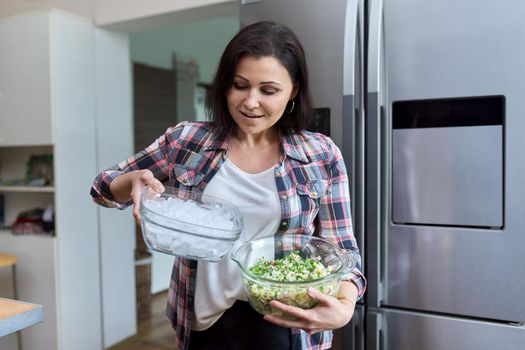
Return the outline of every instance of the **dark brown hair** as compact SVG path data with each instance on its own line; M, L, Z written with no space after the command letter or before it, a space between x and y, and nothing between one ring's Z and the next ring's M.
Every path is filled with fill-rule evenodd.
M237 33L224 50L213 82L208 93L206 103L207 113L220 135L224 137L234 128L235 123L230 115L227 104L227 96L232 86L239 61L245 56L262 57L274 57L285 67L289 74L293 84L297 89L297 94L294 99L295 106L290 113L286 112L276 124L283 133L298 132L308 127L311 119L312 105L308 81L307 65L304 50L296 35L287 27L278 23L265 21L255 23L245 27ZM292 106L287 106L287 111Z

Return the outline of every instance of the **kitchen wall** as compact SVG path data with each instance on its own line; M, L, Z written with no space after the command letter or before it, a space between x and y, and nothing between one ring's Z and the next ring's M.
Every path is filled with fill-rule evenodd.
M2 0L0 6L0 17L5 17L17 14L46 9L54 8L92 18L97 25L103 26L155 16L171 13L176 13L196 8L204 7L204 9L218 5L222 7L225 3L230 3L237 7L239 1L211 0L151 0L147 1L139 0Z
M94 18L96 23L101 26L105 26L117 23L125 22L129 20L140 19L152 16L163 15L169 13L180 13L184 11L199 8L206 11L216 5L222 6L228 2L238 9L240 1L210 0L151 0L147 1L139 0L91 0L94 4ZM218 15L217 9L213 10L212 14Z
M45 10L53 8L60 9L72 13L87 17L92 17L95 0L2 0L0 4L0 17L7 17L13 15L30 12L38 10Z
M223 50L229 41L239 29L239 16L226 16L187 23L167 28L130 34L130 58L134 61L162 68L171 69L173 65L172 60L173 52L183 58L195 58L198 64L201 82L211 82L215 73L215 70Z

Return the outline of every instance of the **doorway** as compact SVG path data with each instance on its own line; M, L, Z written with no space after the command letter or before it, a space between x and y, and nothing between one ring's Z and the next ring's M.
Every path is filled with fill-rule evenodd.
M239 13L225 15L195 19L167 27L157 28L129 35L130 55L133 71L134 145L136 152L142 150L165 133L166 129L182 121L206 121L204 105L206 91L213 78L223 49L239 28ZM141 349L138 344L146 343L150 346L160 346L164 349L174 349L174 340L175 334L164 313L174 256L149 251L143 241L140 227L136 227L136 261L135 261L138 339L133 348Z

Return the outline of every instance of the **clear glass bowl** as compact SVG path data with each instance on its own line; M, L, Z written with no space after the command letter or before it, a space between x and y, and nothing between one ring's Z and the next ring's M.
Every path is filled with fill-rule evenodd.
M140 211L142 232L146 245L153 250L164 253L194 259L208 261L218 261L228 254L235 242L239 239L243 226L243 216L237 207L227 201L200 193L165 186L165 192L161 193L156 192L147 186L141 196Z
M243 285L251 305L255 310L262 314L273 314L282 317L288 317L270 307L270 300L278 300L284 303L305 309L313 307L318 303L307 294L307 288L312 287L328 295L336 296L342 276L352 270L356 263L352 256L328 240L313 236L297 234L284 234L265 237L246 242L240 243L232 250L230 256L238 265L242 273ZM305 258L315 258L319 257L324 266L332 269L331 274L322 278L306 282L282 282L263 278L250 272L250 268L263 256L267 261L282 258L295 251Z

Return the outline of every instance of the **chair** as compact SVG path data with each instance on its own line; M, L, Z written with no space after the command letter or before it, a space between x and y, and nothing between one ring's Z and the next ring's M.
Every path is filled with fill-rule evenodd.
M16 256L0 252L0 268L5 267L11 267L12 271L13 296L15 300L18 300L18 295L16 279L16 268L17 258ZM22 350L21 339L21 335L20 331L17 332L18 348Z

